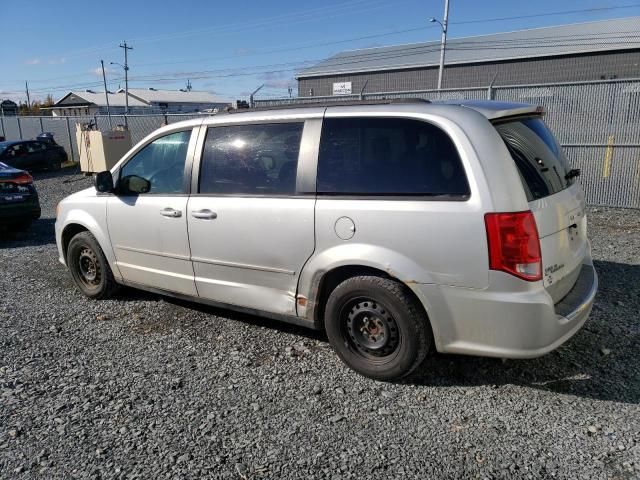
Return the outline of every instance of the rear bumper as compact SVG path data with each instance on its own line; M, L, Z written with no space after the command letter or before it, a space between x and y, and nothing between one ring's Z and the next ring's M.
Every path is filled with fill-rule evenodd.
M0 204L0 223L7 223L26 220L34 220L40 218L41 214L41 210L38 199L36 199L14 204Z
M437 349L441 352L507 358L534 358L545 354L557 348L575 334L585 322L591 311L598 287L597 275L590 259L582 267L577 281L571 291L556 306L542 285L532 285L529 291L505 291L495 292L437 286L415 286L414 291L425 304L431 320Z

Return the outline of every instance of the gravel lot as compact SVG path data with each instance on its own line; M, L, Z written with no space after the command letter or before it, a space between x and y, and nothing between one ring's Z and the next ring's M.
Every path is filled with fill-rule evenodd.
M114 300L97 302L82 298L57 258L53 229L56 201L90 184L89 179L67 172L36 176L43 206L43 218L26 233L0 239L0 477L5 478L390 478L640 478L640 211L590 208L590 230L601 286L592 318L575 337L557 351L532 361L508 361L432 354L418 373L400 384L377 383L351 372L338 361L323 335L261 318L236 314L125 289Z

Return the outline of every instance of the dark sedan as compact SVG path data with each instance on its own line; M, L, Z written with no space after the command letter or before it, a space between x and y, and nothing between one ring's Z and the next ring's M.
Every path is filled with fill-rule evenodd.
M51 142L35 140L25 140L21 141L10 141L0 142L0 162L3 162L16 168L30 170L40 169L59 170L61 166L67 159L67 155L63 147L55 143Z
M0 226L7 226L14 227L18 229L24 229L28 228L32 221L39 218L41 214L41 210L38 195L33 183L33 179L28 172L14 168L0 162Z

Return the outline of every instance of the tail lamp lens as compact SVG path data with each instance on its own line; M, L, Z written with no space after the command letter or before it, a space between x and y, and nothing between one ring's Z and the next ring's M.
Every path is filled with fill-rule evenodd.
M489 253L489 263L490 269L505 272L528 281L537 281L542 279L542 268L540 244L535 219L531 211L524 212L504 213L485 213L485 222L487 234Z
M20 174L20 175L9 180L9 182L21 185L32 184L33 182L33 178L30 174L25 172L25 173Z

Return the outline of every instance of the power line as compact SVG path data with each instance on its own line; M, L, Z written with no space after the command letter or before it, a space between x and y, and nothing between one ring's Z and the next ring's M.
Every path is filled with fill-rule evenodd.
M386 7L388 3L384 0L352 0L341 4L325 6L262 18L251 21L245 21L233 23L227 23L214 27L176 32L160 35L135 38L131 41L138 43L143 43L187 37L203 33L210 33L216 35L225 35L247 31L254 31L261 28L267 28L311 21L318 21L345 15L357 14ZM58 55L51 55L55 57L73 58L82 57L113 49L112 43L98 46Z
M583 9L559 11L536 14L524 15L508 17L503 17L483 19L478 19L454 22L448 22L451 24L458 24L456 25L479 23L514 20L519 19L534 18L548 16L552 16L569 14L616 10L620 9L639 8L640 4L631 4L627 5L623 5L604 7L599 7Z
M305 66L318 62L317 58L295 62L237 67L222 69L182 72L176 73L169 72L131 77L133 81L140 82L144 81L167 82L175 81L189 77L193 79L222 78L242 77L269 74L293 72ZM419 45L398 51L388 52L373 52L337 57L335 61L328 63L326 67L351 66L372 61L378 61L422 55L439 51L438 45L429 46ZM458 42L450 46L449 50L513 50L535 48L540 49L540 42L547 40L553 40L554 42L547 47L559 46L583 46L585 43L577 43L569 39L561 43L556 42L553 37L538 37L530 39L504 45L499 42L484 42L482 48L478 48L476 41ZM37 92L57 91L99 86L101 82L92 82L50 87L43 87L32 91ZM618 40L640 39L640 35L626 35L619 37L601 37L599 39ZM598 39L594 34L586 37L580 35L579 39L584 38L591 40ZM626 41L617 43L634 45L639 42ZM124 79L121 77L114 80L114 82ZM238 73L240 67L244 71Z
M540 47L567 46L581 46L585 44L575 42L580 40L597 41L627 40L616 44L635 44L629 40L638 38L637 31L626 32L611 32L588 34L576 34L532 37L524 39L496 39L489 42L485 40L477 40L451 39L449 50L466 50L479 47L473 45L482 45L482 50L504 50ZM433 46L421 44L405 47L401 51L395 50L395 53L380 51L367 52L357 51L350 54L342 54L334 59L339 60L356 59L350 62L336 62L328 59L326 66L332 67L342 65L355 64L373 60L381 60L418 55L433 52ZM342 43L421 30L429 27L417 27L409 29L398 30L334 41L253 53L257 55L297 50ZM201 78L217 78L212 72L231 71L243 68L244 72L233 74L218 75L217 79L222 77L256 75L268 73L282 73L295 70L289 69L249 72L245 69L270 67L274 64L259 66L231 67L221 70L205 70L199 73ZM616 6L519 16L458 22L451 23L467 23L496 20L497 21L559 14L608 10L620 8L631 8L640 7L640 4ZM172 73L168 72L132 78L136 81L152 80L159 81L169 81L193 74L192 72L184 73ZM58 91L72 89L71 84L58 87L42 87L31 91L38 92ZM276 65L295 65L299 67L321 60L300 60L302 61ZM98 86L98 82L86 82L78 85L87 86ZM163 64L184 63L189 61L165 62ZM620 37L621 33L626 36Z

